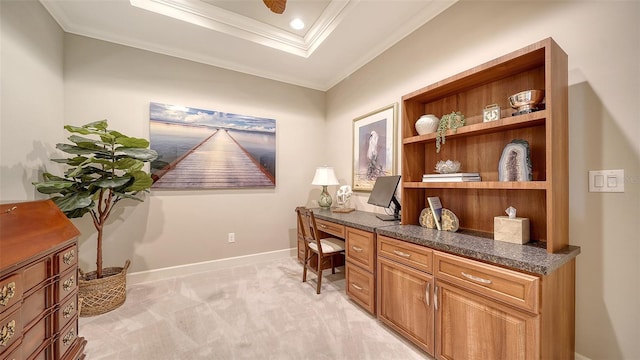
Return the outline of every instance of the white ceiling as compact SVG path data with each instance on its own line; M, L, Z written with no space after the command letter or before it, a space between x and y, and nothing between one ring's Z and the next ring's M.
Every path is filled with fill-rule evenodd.
M326 91L403 38L442 12L458 0L288 0L285 12L281 15L272 13L260 0L39 0L66 32L126 45L318 90ZM301 17L307 25L302 31L291 30L288 25L292 17Z

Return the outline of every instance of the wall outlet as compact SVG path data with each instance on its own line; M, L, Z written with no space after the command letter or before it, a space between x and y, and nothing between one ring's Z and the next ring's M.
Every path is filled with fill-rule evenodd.
M235 233L228 233L228 242L231 243L235 243Z

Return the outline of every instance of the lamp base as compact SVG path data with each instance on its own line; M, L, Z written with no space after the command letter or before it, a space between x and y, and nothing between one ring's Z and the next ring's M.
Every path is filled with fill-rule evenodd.
M332 199L330 195L327 190L327 186L323 184L323 189L321 194L320 195L319 201L318 203L321 208L328 209L331 207L332 203Z

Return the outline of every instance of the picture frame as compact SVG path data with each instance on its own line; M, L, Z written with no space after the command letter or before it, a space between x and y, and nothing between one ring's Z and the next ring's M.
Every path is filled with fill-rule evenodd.
M398 104L394 103L363 115L353 120L353 161L352 165L353 183L353 191L371 192L378 176L394 175L396 170L396 128L398 108Z

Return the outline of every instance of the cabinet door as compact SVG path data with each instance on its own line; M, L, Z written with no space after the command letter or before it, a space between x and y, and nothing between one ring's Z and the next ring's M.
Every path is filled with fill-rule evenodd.
M520 360L539 359L539 340L537 336L539 327L539 316L534 315L505 306L483 297L465 291L441 281L437 281L436 298L436 332L437 336L436 349L438 359L460 360L467 359Z
M378 319L400 333L429 354L434 355L434 330L433 285L433 277L428 274L383 258L378 258L377 268L378 300Z

